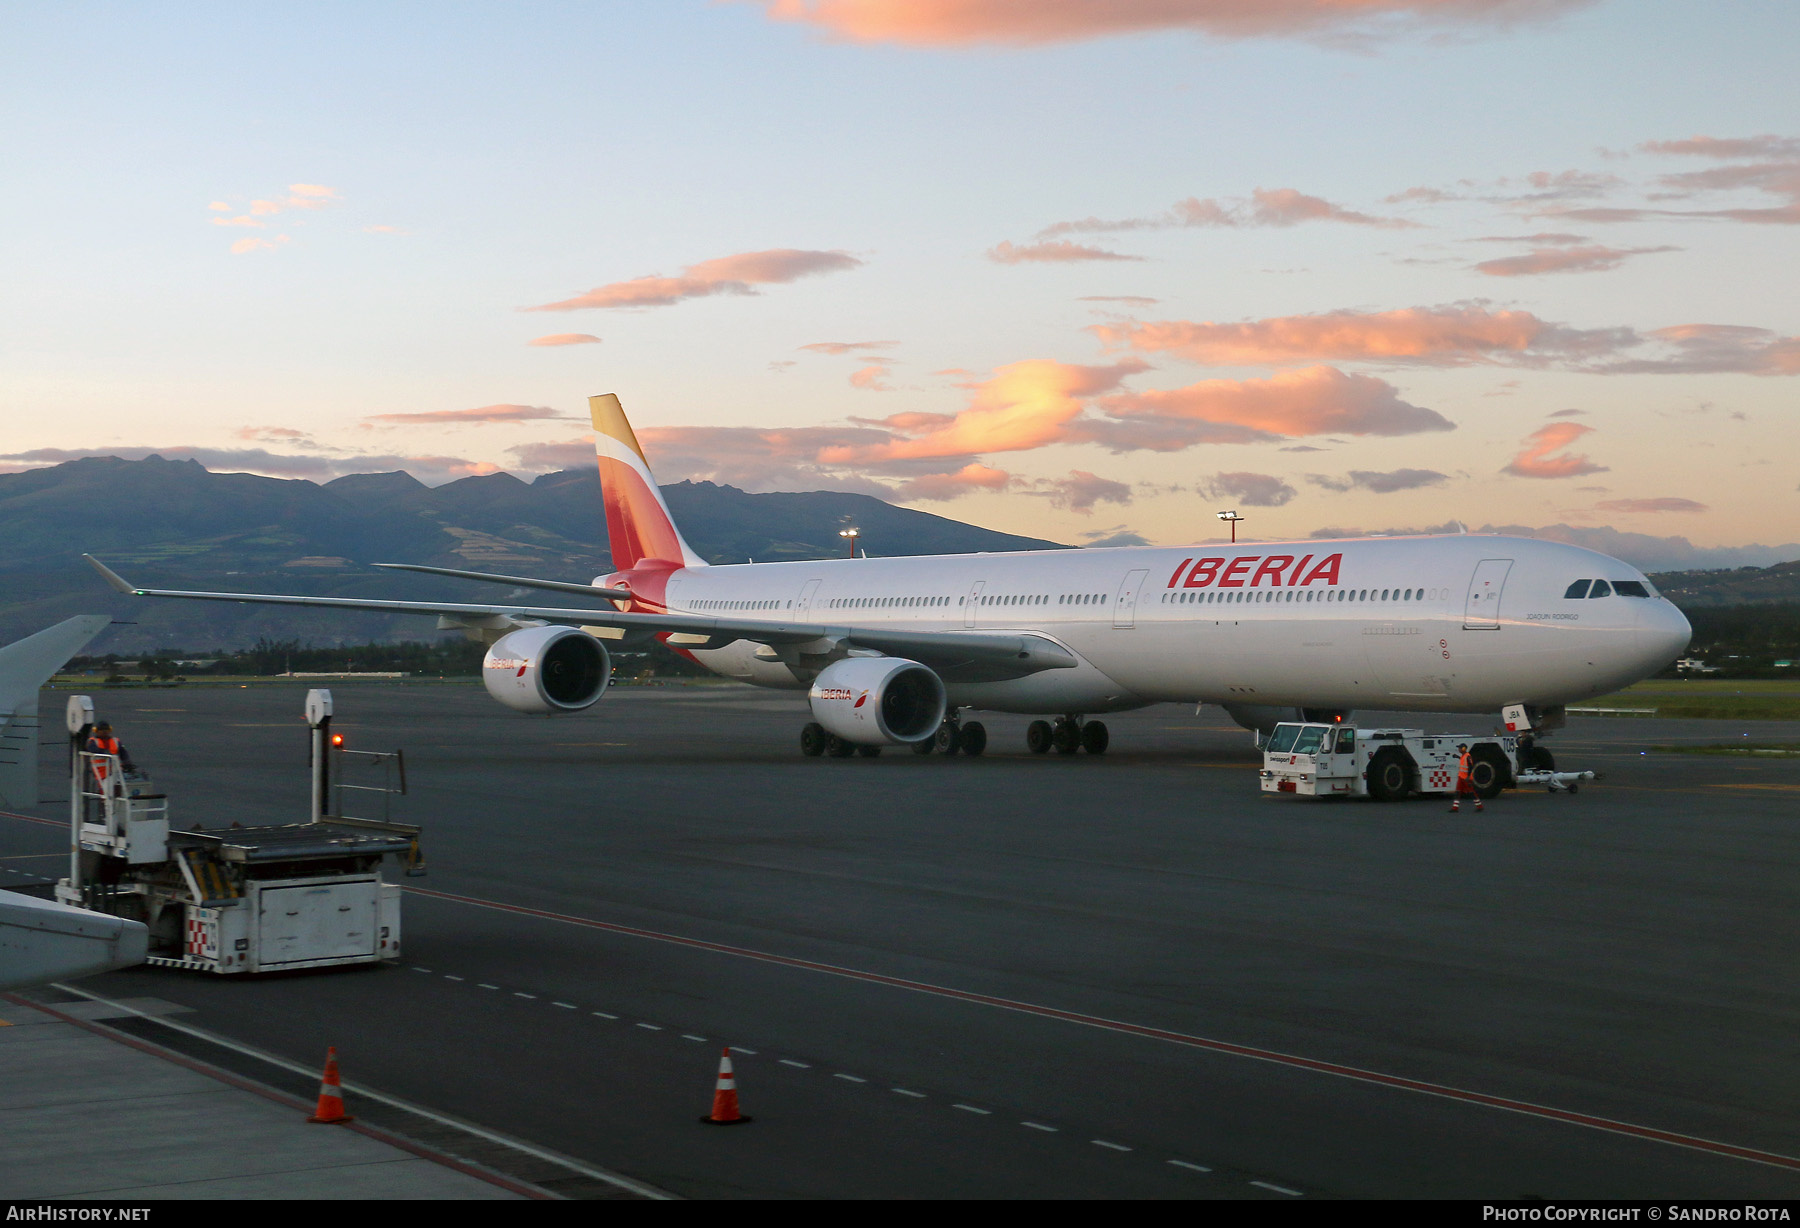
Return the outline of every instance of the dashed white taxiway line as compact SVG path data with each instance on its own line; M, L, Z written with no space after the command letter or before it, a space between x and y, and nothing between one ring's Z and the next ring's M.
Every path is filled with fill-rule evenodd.
M408 885L405 891L419 896L604 931L981 1005L1351 1080L1766 1165L1800 1171L1800 1158L1594 1115L1277 1051L841 966L658 931Z
M678 1035L684 1040L706 1042L708 1038L691 1033L675 1033L666 1025L643 1021L632 1021L632 1026L665 1035ZM1064 1134L1063 1127L1025 1118L1017 1123L1020 1127L1050 1135ZM980 1118L996 1118L995 1110L953 1100L948 1106ZM1115 1153L1135 1154L1140 1148L1109 1140L1090 1139L1092 1145ZM1216 1169L1181 1159L1169 1159L1167 1163L1195 1173L1214 1174ZM1259 1180L1248 1180L1249 1185L1297 1197L1303 1196L1301 1191ZM776 1058L776 1064L803 1071L813 1071L817 1064L790 1057ZM833 1072L831 1077L855 1085L871 1085L870 1078L845 1072ZM892 1093L918 1101L931 1099L926 1093L895 1086L888 1088ZM512 990L511 997L531 1001L541 1001L544 995ZM619 1015L597 1010L589 1010L591 1016L615 1022L622 1021ZM733 1053L754 1057L759 1051L741 1046L726 1046ZM446 980L467 983L465 978L439 973ZM582 1009L574 1004L552 1000L550 1005ZM412 970L431 972L413 964Z

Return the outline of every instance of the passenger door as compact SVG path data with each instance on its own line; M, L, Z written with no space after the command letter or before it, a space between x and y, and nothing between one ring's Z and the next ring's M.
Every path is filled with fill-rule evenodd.
M977 609L981 595L985 586L985 579L974 583L966 599L964 619L965 628L975 628L977 624Z
M1148 569L1132 570L1120 585L1113 604L1113 628L1118 629L1132 629L1135 624L1135 611L1139 591L1148 573Z
M794 608L794 616L797 621L804 621L808 619L813 599L822 582L821 579L809 579L802 589Z
M1480 560L1471 581L1466 601L1464 626L1465 630L1496 630L1500 628L1499 617L1503 587L1513 561L1506 559Z

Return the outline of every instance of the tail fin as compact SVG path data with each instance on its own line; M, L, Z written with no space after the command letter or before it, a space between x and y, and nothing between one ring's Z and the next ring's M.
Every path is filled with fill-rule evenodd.
M629 570L645 560L662 560L673 566L702 567L706 562L687 545L676 526L616 395L611 393L589 397L611 554L616 570Z

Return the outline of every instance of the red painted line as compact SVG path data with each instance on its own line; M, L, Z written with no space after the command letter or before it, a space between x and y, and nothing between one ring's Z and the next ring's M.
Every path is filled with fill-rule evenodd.
M1800 1158L1500 1096L1271 1050L830 964L583 917L405 885L407 893L729 955L977 1004L1373 1084L1782 1168L1800 1171Z
M165 1060L233 1087L259 1096L300 1112L311 1112L316 1106L272 1088L267 1087L200 1060L60 1011L53 1006L31 1000L12 993L0 993L0 998L46 1014L106 1039ZM555 1197L550 1193L474 1166L405 1138L360 1122L346 1121L338 1124L343 1128L534 1200L548 1200Z
M0 817L11 818L42 825L66 829L69 827L69 821L45 819L40 817L5 811L0 811Z

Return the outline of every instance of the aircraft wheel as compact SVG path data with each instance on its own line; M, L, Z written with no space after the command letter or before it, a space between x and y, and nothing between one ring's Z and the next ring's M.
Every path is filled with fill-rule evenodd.
M1051 749L1053 735L1050 723L1042 720L1030 722L1027 731L1026 738L1029 751L1033 754L1042 755Z
M826 753L831 757L841 758L853 756L856 750L855 744L836 735L827 735Z
M933 754L936 749L936 738L932 737L911 744L912 751L915 755L926 756Z
M817 757L823 754L827 746L828 735L821 725L815 722L810 722L803 726L800 736L800 744L803 755L810 757Z
M956 722L947 720L940 725L934 739L937 750L947 756L954 756L961 748L960 728Z
M1065 717L1059 719L1052 727L1051 739L1053 748L1059 755L1072 755L1079 749L1081 737L1080 726L1073 718Z
M1092 755L1103 755L1109 746L1109 732L1103 721L1089 721L1081 727L1080 733L1082 748Z
M872 758L879 757L883 749L880 745L858 745L855 752L860 756L866 758Z
M960 727L959 744L963 753L972 757L979 756L984 752L987 742L987 737L984 726L979 722L967 722Z

